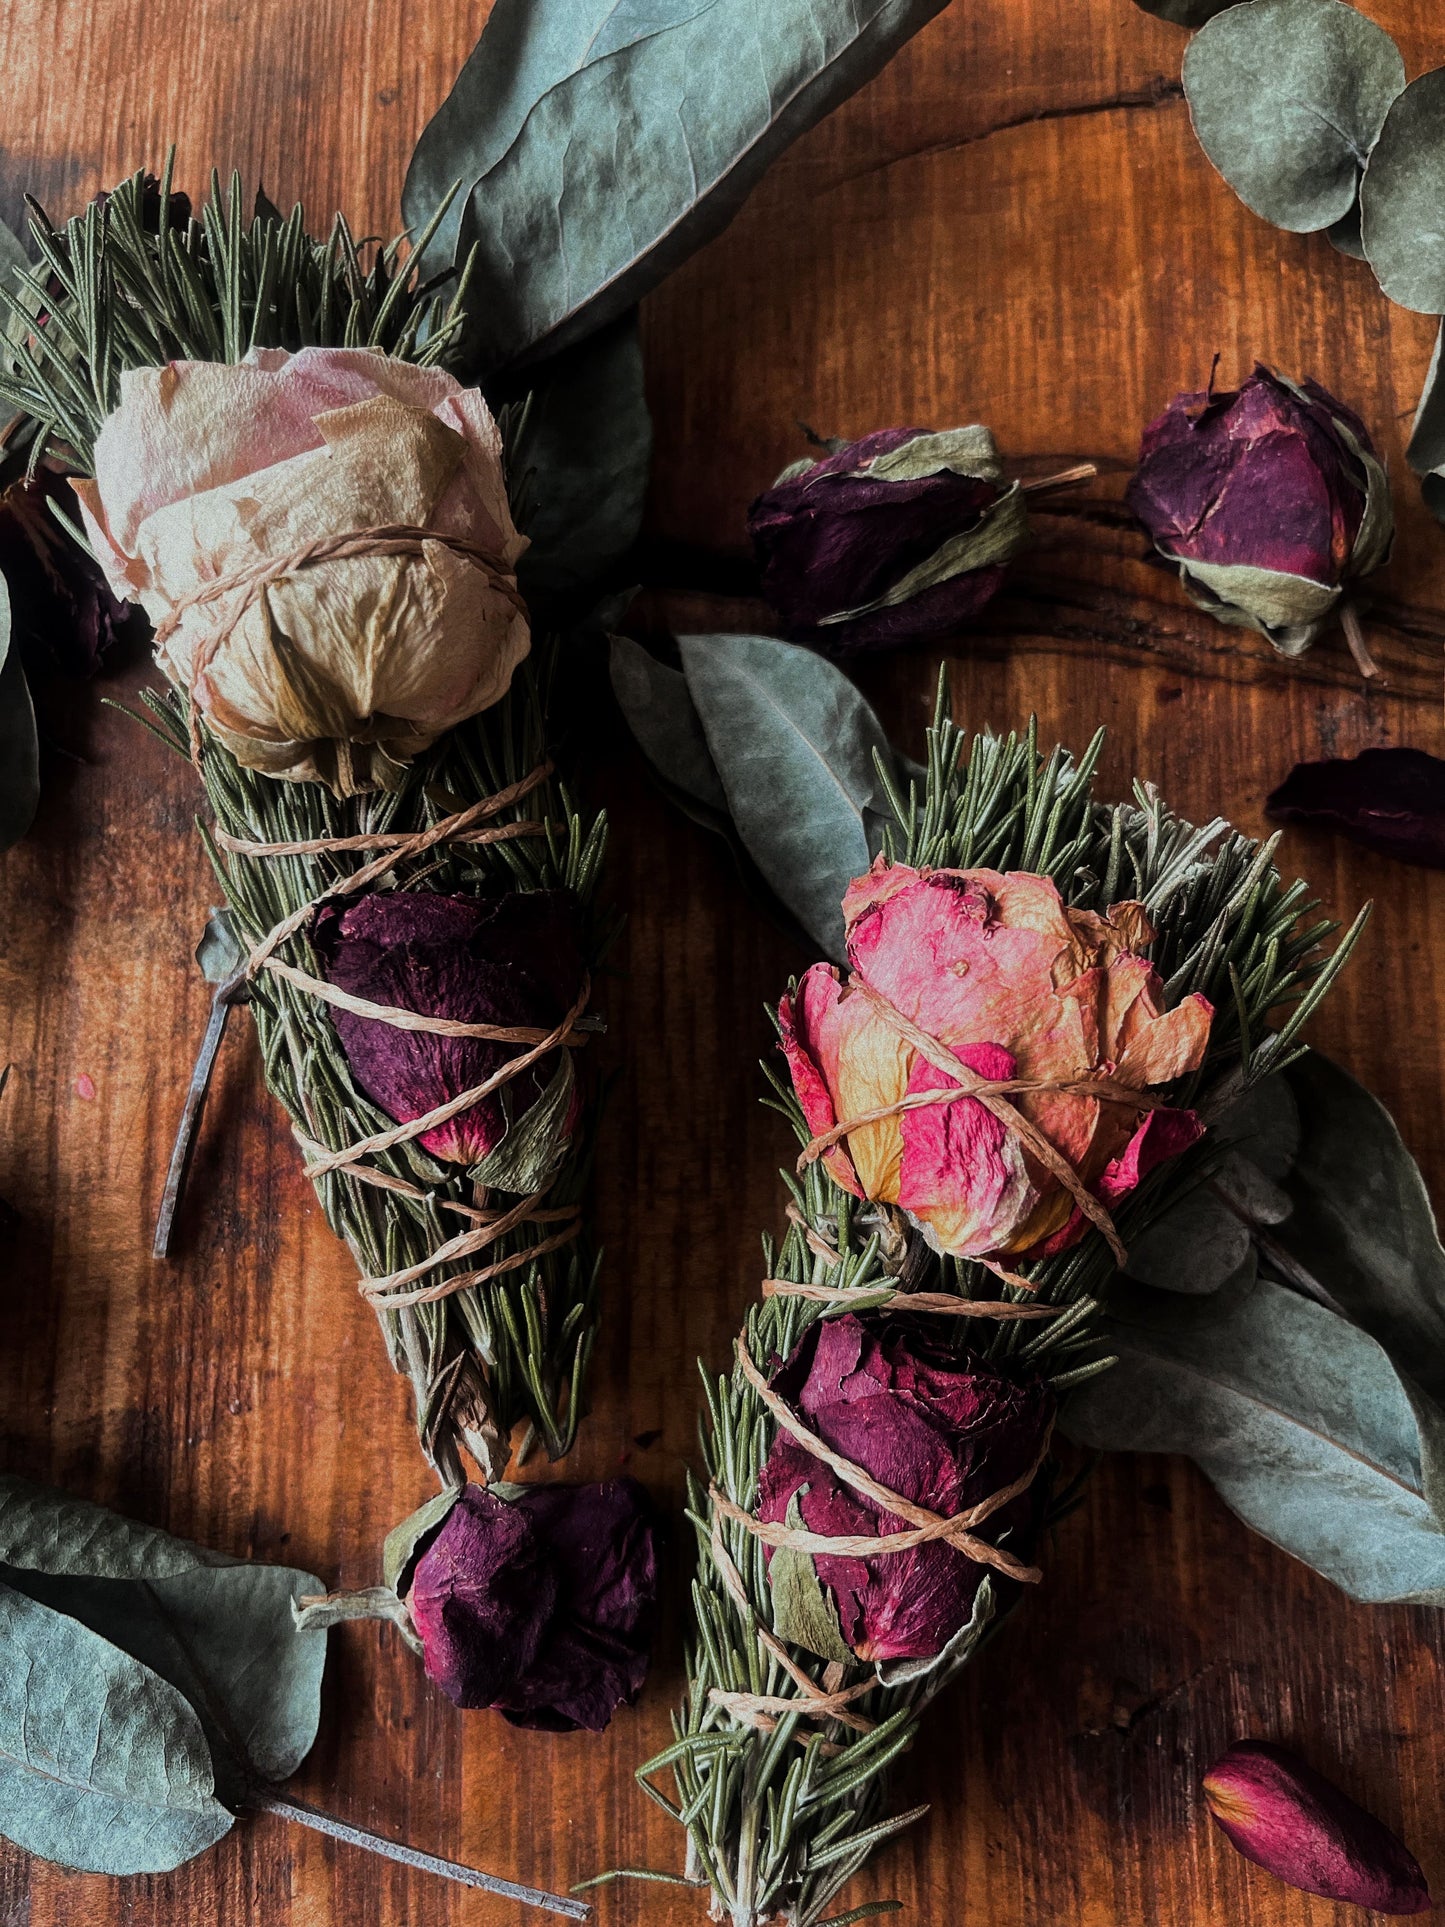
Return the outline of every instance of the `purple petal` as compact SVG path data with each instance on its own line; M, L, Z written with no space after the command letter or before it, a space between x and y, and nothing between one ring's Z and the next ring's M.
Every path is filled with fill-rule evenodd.
M1266 812L1277 820L1332 830L1374 851L1422 867L1445 868L1445 761L1413 748L1371 748L1350 759L1334 759L1298 764L1267 800Z

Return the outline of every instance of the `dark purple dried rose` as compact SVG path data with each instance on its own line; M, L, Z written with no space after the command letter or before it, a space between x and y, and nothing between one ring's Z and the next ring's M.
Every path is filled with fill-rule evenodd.
M1357 416L1313 380L1295 383L1259 364L1238 391L1182 394L1146 429L1126 501L1196 602L1222 621L1256 628L1285 655L1299 655L1330 618L1345 615L1344 588L1386 561L1395 532L1387 479L1366 428Z
M327 905L315 920L315 940L330 983L360 998L458 1022L552 1029L576 1002L583 974L575 899L566 891L544 891L473 897L399 891L362 896L345 909ZM481 1083L525 1046L408 1031L334 1007L332 1013L349 1065L360 1087L393 1119L407 1123ZM499 1146L509 1127L550 1090L559 1070L559 1053L552 1052L485 1099L420 1137L420 1145L437 1158L471 1166ZM558 1135L565 1137L575 1120L575 1103L567 1100Z
M550 1731L603 1730L618 1706L634 1702L646 1675L655 1615L658 1569L655 1522L646 1491L626 1477L601 1483L506 1487L506 1499L480 1487L467 1486L416 1563L405 1601L423 1646L426 1673L462 1708L494 1708L517 1726Z
M1335 831L1374 851L1422 867L1445 868L1445 761L1413 748L1371 748L1350 759L1331 759L1297 765L1267 800L1266 812L1276 820Z
M1037 1462L1054 1415L1054 1396L1041 1380L1012 1381L969 1355L956 1356L929 1332L895 1320L880 1329L846 1314L816 1322L770 1383L821 1440L899 1495L948 1517L968 1509L1026 1473ZM868 1662L933 1658L970 1620L985 1568L940 1540L897 1554L853 1558L816 1554L811 1561L847 1649ZM767 1522L789 1522L828 1536L879 1536L907 1530L907 1524L848 1486L786 1433L779 1429L760 1478L758 1517ZM997 1511L981 1530L1025 1555L1036 1523L1035 1495L1027 1491ZM779 1576L776 1551L769 1567L776 1598Z
M1022 486L1003 480L996 448L987 428L972 426L939 433L907 428L877 432L817 460L793 464L750 506L747 523L761 567L763 592L789 636L839 657L950 634L976 616L1002 584L1006 564L1028 538Z
M148 621L138 606L120 602L112 595L96 562L70 537L48 505L52 500L74 521L79 509L69 483L53 470L42 466L31 480L16 482L0 496L0 567L10 599L13 634L32 676L48 671L77 676L91 676L116 641L148 634Z
M1429 1911L1431 1901L1424 1875L1413 1855L1386 1826L1288 1750L1267 1742L1244 1740L1230 1747L1204 1777L1203 1788L1210 1813L1240 1853L1298 1889L1386 1914L1411 1915Z

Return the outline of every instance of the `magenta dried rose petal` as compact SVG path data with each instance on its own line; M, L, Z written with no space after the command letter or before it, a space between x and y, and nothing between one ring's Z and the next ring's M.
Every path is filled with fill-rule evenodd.
M749 509L748 526L762 571L763 592L790 637L842 657L952 633L979 613L1002 584L1006 558L1022 543L1025 530L1020 493L1002 479L991 437L978 428L937 435L913 427L871 433L818 461L790 468ZM1005 504L1006 536L990 524Z
M1234 1744L1204 1776L1203 1787L1209 1812L1239 1852L1289 1884L1310 1893L1394 1916L1428 1912L1432 1902L1422 1870L1410 1851L1386 1826L1291 1752L1268 1742L1246 1740Z
M12 633L32 674L48 669L68 675L90 676L118 642L147 635L148 623L138 607L115 599L98 565L68 534L49 506L52 501L73 520L79 511L71 487L58 474L43 465L30 480L15 483L0 496L0 565L10 600Z
M1422 867L1445 868L1445 762L1417 748L1369 748L1351 759L1330 759L1296 765L1286 779L1267 799L1266 811L1275 820L1335 831L1371 850Z
M331 983L360 999L469 1023L552 1029L575 1003L582 977L575 898L558 890L464 898L408 890L367 895L343 909L327 905L315 920L315 941ZM525 1046L409 1031L335 1007L332 1016L357 1084L396 1122L410 1122L483 1082ZM510 1117L522 1115L544 1091L557 1066L552 1052L493 1094L420 1137L420 1145L436 1157L470 1166L500 1143Z
M1144 432L1138 466L1125 498L1163 557L1175 566L1192 597L1222 620L1256 627L1287 655L1301 652L1338 608L1343 587L1386 561L1394 532L1387 481L1368 432L1352 411L1312 379L1296 384L1259 364L1237 391L1180 394Z
M1040 1380L1013 1381L967 1354L956 1356L927 1330L896 1320L878 1330L850 1313L815 1323L770 1383L823 1442L899 1495L948 1517L964 1511L1032 1469L1044 1445L1055 1408L1052 1392ZM937 1540L898 1554L845 1557L814 1554L816 1577L832 1599L843 1639L859 1658L878 1662L935 1657L969 1621L985 1567ZM906 1523L856 1491L780 1429L760 1477L758 1515L764 1522L784 1522L795 1495L806 1530L831 1537L878 1536L906 1530ZM989 1537L1010 1532L1015 1547L1032 1535L1034 1498L1026 1491L992 1516Z
M505 1498L476 1486L464 1489L415 1566L406 1604L422 1642L427 1673L460 1707L496 1709L515 1725L543 1731L603 1730L618 1706L635 1700L646 1674L656 1609L658 1566L655 1521L647 1493L634 1479L622 1478L584 1485L554 1484L508 1490Z
M415 1567L406 1602L423 1645L426 1672L459 1707L491 1707L533 1663L556 1605L558 1585L545 1542L526 1514L479 1487L466 1487Z

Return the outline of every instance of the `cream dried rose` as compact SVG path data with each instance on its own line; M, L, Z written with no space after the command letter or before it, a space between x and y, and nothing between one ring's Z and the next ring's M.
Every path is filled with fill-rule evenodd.
M440 370L420 368L369 350L313 348L296 353L256 349L237 365L182 361L122 375L120 402L96 440L94 480L76 483L88 534L116 594L142 604L158 626L157 661L175 684L190 692L215 734L243 765L282 778L324 780L342 795L395 783L403 764L447 729L498 701L529 646L529 626L511 573L525 546L508 513L499 431L482 397ZM410 554L362 554L316 562L269 582L248 600L240 590L188 604L199 589L285 560L316 540L399 525L437 532L488 551L497 567L437 540Z

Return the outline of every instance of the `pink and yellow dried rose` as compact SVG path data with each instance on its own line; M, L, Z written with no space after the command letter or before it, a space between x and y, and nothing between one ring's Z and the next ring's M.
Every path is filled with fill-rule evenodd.
M1158 1101L1152 1092L1199 1068L1207 1048L1213 1008L1197 993L1166 1011L1160 977L1143 953L1154 935L1141 904L1118 903L1106 915L1066 907L1049 877L978 869L923 871L879 859L843 899L850 975L816 964L779 1008L783 1048L808 1127L819 1137L850 1127L821 1152L834 1181L858 1198L895 1205L917 1222L933 1247L959 1258L1034 1259L1066 1249L1081 1237L1089 1220L1079 1192L1108 1208L1131 1192L1151 1169L1190 1146L1203 1129L1194 1112ZM989 1086L1005 1090L941 1101L934 1093Z

